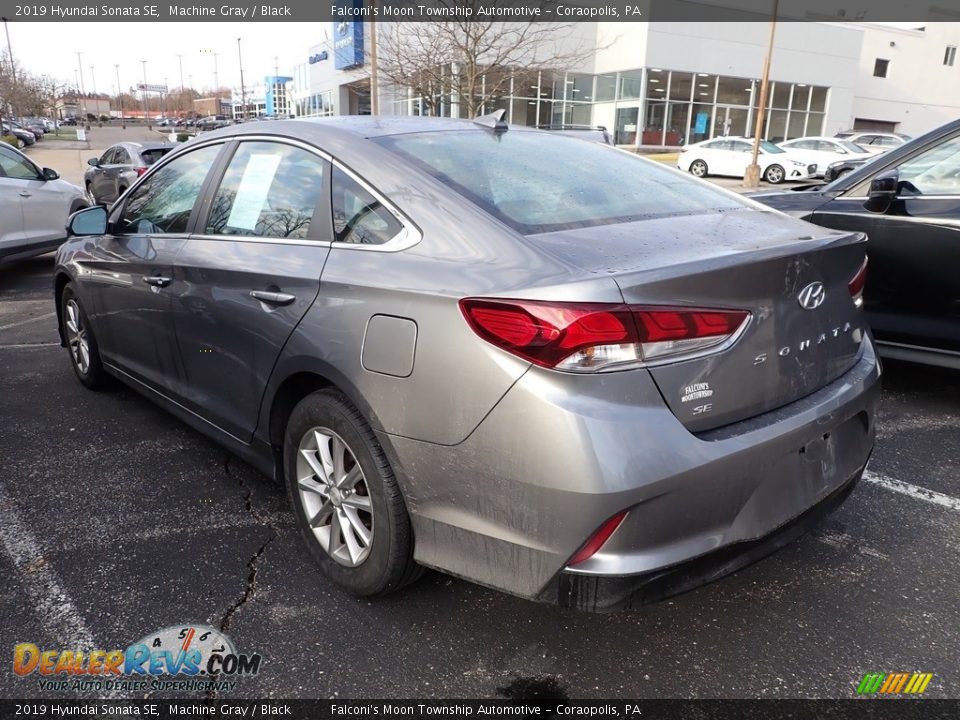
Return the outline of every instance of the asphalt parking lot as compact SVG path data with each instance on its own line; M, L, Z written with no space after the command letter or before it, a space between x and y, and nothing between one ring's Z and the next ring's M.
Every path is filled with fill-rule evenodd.
M52 255L0 267L0 402L3 419L0 456L0 648L28 641L46 648L120 648L161 627L193 621L224 628L243 652L260 652L265 660L260 675L237 682L234 697L499 697L517 688L543 687L570 697L851 697L864 672L932 671L928 697L960 697L957 649L960 638L960 431L960 387L956 373L888 362L877 448L867 476L844 506L798 542L729 578L653 607L612 615L588 615L528 602L432 572L403 593L375 601L357 601L331 588L314 569L294 529L283 490L133 392L122 388L94 394L75 381L65 351L58 347L50 291ZM7 664L0 673L0 697L43 697L35 679L17 677Z

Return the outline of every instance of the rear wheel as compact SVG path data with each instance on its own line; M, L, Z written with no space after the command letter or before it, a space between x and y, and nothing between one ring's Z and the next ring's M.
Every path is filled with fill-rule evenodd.
M704 160L694 160L689 167L689 172L697 177L706 177L708 173L708 167Z
M18 137L16 139L18 149L22 149L25 147L25 143L23 139Z
M785 172L782 166L775 164L769 166L764 173L764 179L771 184L778 184L784 181L785 177Z
M413 535L403 499L387 459L365 419L342 394L334 390L323 390L309 395L294 408L287 425L284 441L284 467L288 491L301 534L311 554L327 578L346 591L357 596L379 595L395 591L418 577L421 569L413 562Z
M97 342L81 302L69 282L64 288L61 298L61 321L64 339L67 344L73 369L80 382L90 389L99 389L107 385L108 379L101 361Z

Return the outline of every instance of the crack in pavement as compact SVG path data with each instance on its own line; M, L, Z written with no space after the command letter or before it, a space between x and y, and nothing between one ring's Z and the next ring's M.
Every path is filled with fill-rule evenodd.
M222 633L227 633L234 617L250 599L256 591L256 583L259 570L259 562L267 548L278 536L279 532L278 528L272 519L257 512L253 505L254 489L248 485L241 475L233 472L231 468L231 462L235 460L232 455L227 455L224 460L223 467L226 474L237 481L244 496L245 511L256 523L271 530L271 535L257 550L247 563L248 572L246 586L242 594L227 611L220 622L219 627ZM207 699L215 699L219 696L217 689L206 692ZM214 681L219 679L219 673L210 678Z

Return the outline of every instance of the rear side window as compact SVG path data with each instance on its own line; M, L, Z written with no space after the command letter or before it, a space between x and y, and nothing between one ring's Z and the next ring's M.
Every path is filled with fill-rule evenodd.
M169 149L152 149L143 151L139 154L144 165L149 166L153 164L169 151Z
M339 168L334 167L332 179L332 203L335 241L354 244L384 244L399 234L404 229L399 220L378 200L360 184Z
M745 204L678 172L618 149L543 132L512 129L500 135L481 129L396 135L378 138L378 142L521 233L528 234L622 222L654 216L742 208Z
M214 145L198 149L180 156L161 168L136 187L125 204L120 221L119 233L156 234L185 232L192 211L207 175L223 145Z
M301 239L307 238L310 224L323 190L324 160L305 150L281 142L242 142L231 160L226 173L217 191L206 226L206 234Z

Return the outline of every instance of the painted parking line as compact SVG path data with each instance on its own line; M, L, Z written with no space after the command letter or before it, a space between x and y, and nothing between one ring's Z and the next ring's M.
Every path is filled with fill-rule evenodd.
M13 501L0 485L0 546L15 566L19 584L32 601L32 608L46 628L62 647L92 649L97 647L92 633L61 583L55 571L45 557L41 547L28 526L20 518ZM112 691L96 691L95 695L110 697L119 697L119 693Z
M52 312L46 314L30 318L6 325L0 326L0 331L11 329L17 327L42 320L52 318L56 316L56 312Z
M7 349L25 349L51 347L60 347L62 343L56 342L42 342L38 343L11 344L9 345L0 344L0 350Z
M912 498L960 512L960 499L915 485L869 471L864 471L863 480L888 490L912 497Z

